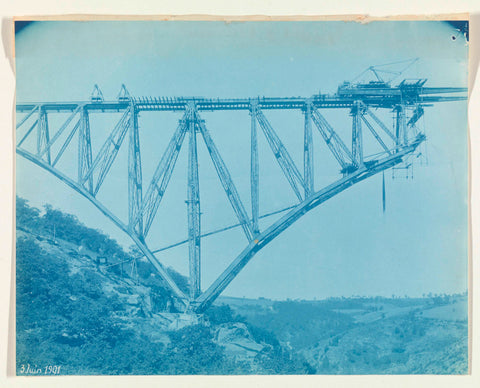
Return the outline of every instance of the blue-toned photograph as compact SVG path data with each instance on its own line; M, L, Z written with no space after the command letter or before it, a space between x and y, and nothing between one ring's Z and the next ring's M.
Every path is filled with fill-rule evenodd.
M16 118L16 373L20 376L87 375L393 375L405 374L462 375L469 372L468 309L468 144L467 140L468 22L463 20L336 21L235 21L89 20L15 21Z

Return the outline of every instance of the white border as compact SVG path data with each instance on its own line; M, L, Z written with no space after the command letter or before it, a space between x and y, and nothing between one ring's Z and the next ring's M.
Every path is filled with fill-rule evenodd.
M180 15L204 14L215 15L315 15L365 14L375 16L406 15L426 15L470 12L470 79L471 95L469 109L472 177L471 181L472 209L472 250L473 264L470 274L480 274L477 258L480 232L478 222L480 215L480 186L476 179L480 169L480 135L480 81L474 81L480 59L480 2L476 0L413 0L391 3L380 0L345 0L341 2L333 0L276 0L246 0L234 3L217 0L198 2L191 0L147 0L143 2L127 0L109 0L105 1L85 0L80 2L55 0L45 0L38 2L31 0L16 0L5 4L0 0L0 10L2 18L2 46L4 55L0 56L0 127L1 131L0 152L0 278L0 304L2 313L0 317L0 387L84 387L128 387L134 384L138 386L183 387L212 387L229 385L229 387L262 386L282 387L287 386L317 387L321 385L328 387L431 387L480 387L479 338L477 329L479 313L477 304L473 303L472 320L474 324L472 340L473 349L472 372L471 376L327 376L289 376L259 377L255 376L233 377L204 377L200 376L168 377L142 377L138 376L124 377L59 377L55 378L7 377L7 346L10 302L12 289L10 282L12 273L11 258L12 247L13 159L13 145L11 137L13 118L14 77L11 65L11 52L13 37L11 20L12 16L74 14L161 15L175 14ZM479 292L475 283L470 290L474 301L479 300Z

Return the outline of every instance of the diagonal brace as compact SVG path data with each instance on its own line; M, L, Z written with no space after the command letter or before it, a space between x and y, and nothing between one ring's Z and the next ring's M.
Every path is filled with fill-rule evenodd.
M365 107L365 111L380 127L392 140L396 142L397 140L397 138L395 136L381 120L366 106Z
M348 148L333 128L318 110L312 107L312 120L320 133L326 144L342 168L343 169L352 163L353 157L351 153Z
M260 110L256 110L256 116L259 123L280 167L291 186L295 194L300 201L303 201L299 186L299 185L305 188L305 183L299 171L285 147L266 118Z
M40 109L40 105L38 105L34 107L21 121L16 124L16 129L17 129L25 123L32 115L36 111Z
M365 123L367 127L379 143L386 152L390 155L391 155L391 151L390 150L386 145L370 123L363 114L361 117L361 118L364 123Z
M237 217L249 242L253 240L253 232L247 213L229 172L224 162L205 125L203 119L202 121L197 113L196 115L196 122L205 142L208 151L215 167L218 176L226 193L232 207Z
M95 196L104 180L104 179L116 156L128 129L128 119L131 112L130 109L126 109L124 113L112 132L102 146L95 159L86 173L81 180L81 184L83 184L92 176L94 171L101 162L99 177L94 192Z
M48 143L38 157L42 157L47 151L49 151L52 146L61 135L75 116L83 107L83 105L79 105L62 125L61 127L55 134Z
M147 235L153 221L170 179L178 157L186 132L186 115L184 115L182 120L181 120L160 161L157 166L151 182L147 190L144 200L143 208L138 217L145 217L144 231L144 235Z

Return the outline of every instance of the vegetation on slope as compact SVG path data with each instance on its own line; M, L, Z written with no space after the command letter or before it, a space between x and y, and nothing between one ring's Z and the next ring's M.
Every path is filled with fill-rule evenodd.
M18 232L16 259L17 371L20 375L29 365L30 375L49 366L61 366L60 374L362 374L408 373L457 374L467 372L468 330L466 315L466 295L429 295L422 298L334 298L318 301L272 301L265 299L251 301L226 297L229 305L214 305L205 313L205 322L173 331L155 326L158 312L172 311L172 297L162 281L154 272L150 263L143 260L136 260L137 276L134 280L125 274L120 265L97 267L93 265L72 267L76 253L71 247L84 247L90 251L109 257L109 263L118 264L139 253L132 249L126 253L117 242L100 231L86 227L73 216L46 206L43 212L28 205L27 201L17 197L17 224ZM238 336L237 350L241 351L243 335L261 351L244 350L252 357L236 358L217 338L221 330ZM147 291L151 301L148 311L132 309L118 293L105 291L106 283L113 284L127 296L135 296L139 288ZM187 290L189 281L180 274L168 269L182 289Z
M229 358L223 347L216 343L213 336L220 324L233 322L237 319L228 308L211 309L208 323L185 327L175 331L165 331L166 341L155 341L142 330L142 324L153 318L127 315L125 306L115 294L107 295L104 290L105 275L89 268L71 272L68 255L54 254L54 250L41 247L55 247L45 240L45 236L50 236L54 224L56 238L87 247L93 251L123 259L129 255L113 240L101 232L86 227L74 217L46 205L44 215L21 198L17 198L17 227L22 231L17 241L16 261L17 373L21 374L28 366L31 375L50 366L60 366L60 374L188 374L311 373L312 369L303 359L284 349L272 333L250 326L257 339L265 342L266 350L260 353L253 362L241 362ZM137 261L138 281L143 287L149 288L153 303L153 312L164 310L171 297L158 277L151 276L152 270L148 262ZM172 270L172 275L176 277L183 288L188 286L187 279ZM118 266L113 266L110 271L118 273Z

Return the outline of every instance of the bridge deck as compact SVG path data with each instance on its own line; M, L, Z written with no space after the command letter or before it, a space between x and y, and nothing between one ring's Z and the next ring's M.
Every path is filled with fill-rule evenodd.
M133 104L137 111L184 111L189 103L194 103L198 111L243 110L250 110L253 105L261 109L271 110L276 109L304 109L309 101L315 108L351 108L357 100L362 100L367 106L382 108L392 108L399 104L415 105L420 104L424 105L441 102L466 100L467 96L461 95L438 96L439 93L465 93L467 88L426 88L422 91L407 95L397 88L388 89L371 91L345 90L339 95L318 94L308 98L302 97L274 97L236 98L174 97L141 97L116 101L96 101L24 103L17 103L16 108L17 112L23 112L30 111L36 107L41 106L46 112L72 112L82 104L88 111L113 112L123 111Z

